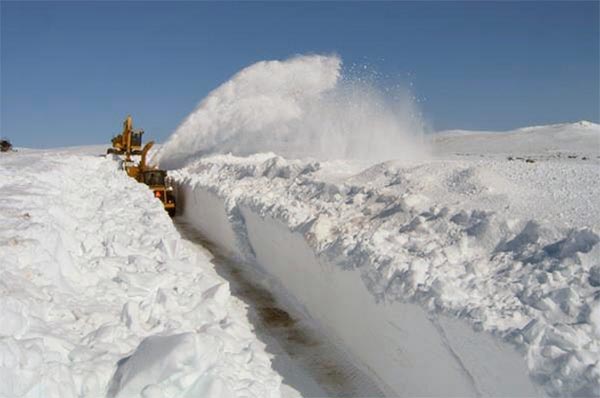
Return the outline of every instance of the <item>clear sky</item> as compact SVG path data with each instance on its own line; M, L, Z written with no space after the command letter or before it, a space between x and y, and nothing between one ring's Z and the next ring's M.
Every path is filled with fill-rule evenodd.
M426 118L436 130L454 128L503 130L530 125L582 120L599 121L599 2L588 2L302 2L294 3L100 2L0 2L1 21L1 105L0 134L19 146L42 147L103 143L120 130L122 119L130 112L136 125L145 129L149 137L163 141L206 94L243 67L260 60L279 59L302 53L337 53L346 65L368 63L386 75L410 77Z

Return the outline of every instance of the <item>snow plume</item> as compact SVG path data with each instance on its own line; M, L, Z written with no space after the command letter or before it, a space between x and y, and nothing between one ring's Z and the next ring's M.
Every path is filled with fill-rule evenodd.
M393 96L379 89L364 79L343 77L341 59L336 56L309 55L296 57L283 61L262 61L245 68L209 94L184 121L166 143L159 155L161 166L169 168L182 167L188 160L210 153L231 153L241 155L271 151L287 157L311 157L319 159L355 159L375 162L393 158L410 159L421 156L425 151L419 143L422 129L422 124L413 102L407 94L396 88Z

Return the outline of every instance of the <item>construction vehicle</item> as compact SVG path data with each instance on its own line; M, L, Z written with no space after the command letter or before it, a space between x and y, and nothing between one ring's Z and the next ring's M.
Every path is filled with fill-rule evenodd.
M135 132L132 127L132 121L131 116L128 116L124 123L124 130L122 134L112 139L113 147L108 150L108 154L114 154L125 155L122 161L122 167L129 176L141 183L147 184L153 192L155 198L159 199L170 216L175 216L176 204L173 187L171 181L168 177L166 171L147 164L147 154L154 144L153 140L149 142L141 149L141 137L143 130ZM131 155L141 155L139 162L136 162ZM139 133L139 140L132 140L136 133Z
M165 170L159 169L146 169L139 176L141 182L149 186L149 187L153 192L155 198L161 200L165 209L172 218L175 214L176 208L175 198L173 188L169 178Z
M150 140L144 147L141 152L140 162L136 163L131 157L130 151L125 153L125 157L123 161L123 168L127 173L131 177L135 179L139 182L142 182L142 175L144 171L151 168L147 164L147 154L154 144L154 142Z
M141 154L142 148L142 136L145 132L142 130L133 130L133 125L132 118L129 114L123 124L123 132L120 134L112 138L112 148L107 149L107 154L114 154L121 155L127 153L135 155Z
M0 142L0 152L8 152L13 150L12 147L12 145L8 139L1 139Z
M139 182L148 185L153 192L154 196L163 202L164 209L173 217L175 214L175 200L173 188L170 180L167 176L166 171L147 164L147 154L155 142L151 141L144 146L141 152L141 156L140 161L136 164L130 159L125 159L123 164L126 171L129 176L135 179Z

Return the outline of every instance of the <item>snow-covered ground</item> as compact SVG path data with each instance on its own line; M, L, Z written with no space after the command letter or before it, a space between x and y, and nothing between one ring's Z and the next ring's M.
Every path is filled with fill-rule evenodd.
M281 377L273 371L263 343L257 339L248 321L245 307L230 296L228 283L216 274L208 256L186 244L150 190L126 176L113 159L91 155L106 151L102 148L79 148L50 151L22 151L0 155L0 325L0 397L201 397L280 397Z
M172 173L185 200L183 217L226 250L267 271L279 280L284 290L370 373L391 396L472 396L597 395L600 388L600 256L599 155L600 125L582 122L499 133L447 133L432 137L433 157L423 161L389 161L364 168L364 163L340 161L291 160L269 153L248 156L216 155L203 157Z

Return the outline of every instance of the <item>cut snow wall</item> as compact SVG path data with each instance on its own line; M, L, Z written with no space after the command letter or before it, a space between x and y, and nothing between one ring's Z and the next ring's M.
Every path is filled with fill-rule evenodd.
M224 250L260 267L278 280L288 293L294 297L329 337L336 341L355 358L356 363L379 383L382 389L394 396L536 396L542 394L530 380L524 358L508 344L484 332L476 332L464 322L442 315L429 313L416 304L393 302L378 302L367 289L357 269L345 270L316 255L300 233L291 231L286 225L268 216L262 216L247 207L227 206L227 200L199 185L186 184L185 180L180 182L179 192L185 196L184 216L191 224Z

